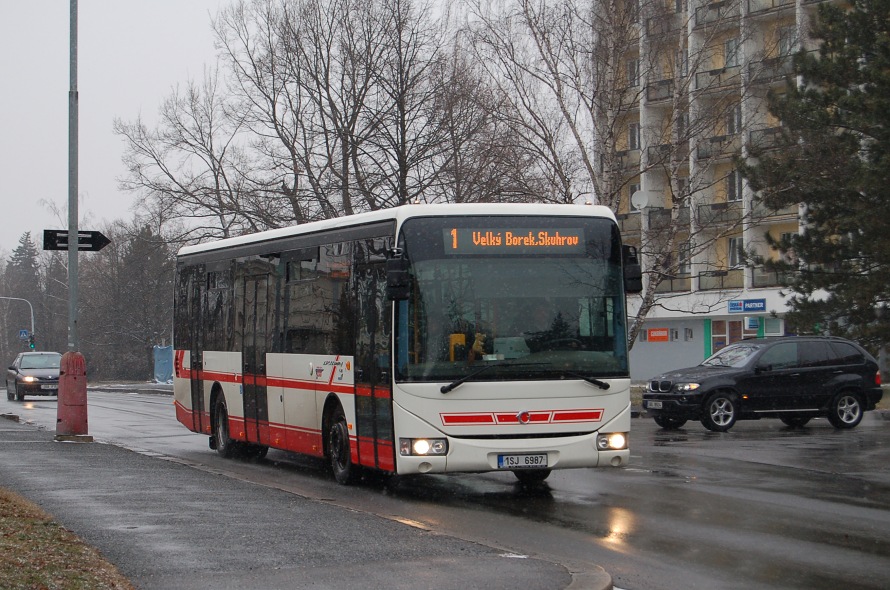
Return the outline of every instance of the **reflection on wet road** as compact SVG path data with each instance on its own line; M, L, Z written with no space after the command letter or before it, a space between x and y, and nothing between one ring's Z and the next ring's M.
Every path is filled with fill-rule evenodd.
M556 556L564 564L598 564L613 576L616 586L626 590L792 588L824 589L885 588L890 575L890 421L870 412L858 429L837 431L824 420L814 420L804 428L792 429L775 420L739 423L728 433L712 433L693 423L678 431L663 431L647 419L634 419L631 434L631 466L621 469L589 469L554 472L544 484L523 486L509 473L415 476L399 478L368 477L356 488L337 486L321 462L271 450L265 461L225 461L208 449L207 437L188 432L175 421L170 397L91 392L89 398L90 433L100 441L109 441L175 461L389 518L436 532L473 540L520 554ZM54 429L56 402L42 399L23 403L0 401L0 414L14 411L37 426Z

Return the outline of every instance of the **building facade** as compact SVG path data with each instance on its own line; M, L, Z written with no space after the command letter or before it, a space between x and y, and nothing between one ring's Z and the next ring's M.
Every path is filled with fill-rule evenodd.
M626 84L636 98L626 113L615 150L604 160L603 172L619 176L623 187L618 216L626 242L638 246L647 276L643 298L629 300L630 313L652 302L632 350L633 379L643 379L670 369L696 364L725 345L746 337L785 334L786 300L781 291L786 277L765 270L763 262L781 255L769 242L802 231L799 207L771 211L759 201L739 172L738 165L769 149L780 124L767 110L767 94L785 89L792 71L792 55L801 48L816 49L807 32L819 2L802 0L672 0L639 5L639 41L625 56Z

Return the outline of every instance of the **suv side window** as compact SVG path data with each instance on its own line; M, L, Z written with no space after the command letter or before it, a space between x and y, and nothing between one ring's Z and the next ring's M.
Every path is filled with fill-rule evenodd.
M830 345L836 358L835 364L842 365L856 365L864 363L864 358L861 352L849 343L839 342L831 342Z
M794 342L786 342L777 344L767 349L758 361L757 366L767 370L778 370L796 367L798 363L798 343Z
M827 341L806 341L800 343L800 366L809 368L830 366L835 364L834 356Z

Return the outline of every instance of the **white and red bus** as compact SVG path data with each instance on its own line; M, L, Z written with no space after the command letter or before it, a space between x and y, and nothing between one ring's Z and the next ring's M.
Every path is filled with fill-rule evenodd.
M552 469L626 465L629 455L627 440L631 417L624 290L639 290L639 268L632 248L622 246L614 215L605 207L572 205L456 204L414 205L317 222L182 248L178 254L175 296L175 407L178 420L192 431L210 435L210 446L223 456L265 454L269 447L326 458L340 484L353 481L362 467L393 474L511 471L523 482L543 481Z

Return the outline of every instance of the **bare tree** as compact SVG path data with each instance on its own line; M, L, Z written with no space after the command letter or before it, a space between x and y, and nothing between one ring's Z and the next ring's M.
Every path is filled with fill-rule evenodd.
M715 254L715 248L753 222L751 212L742 209L740 178L732 165L732 155L741 153L741 138L752 122L742 115L744 102L753 99L743 81L751 58L741 51L750 32L741 24L739 0L689 8L684 1L564 0L557 2L524 0L502 3L468 0L473 18L469 21L478 60L507 99L503 115L521 134L524 149L550 174L551 199L571 202L588 193L626 219L637 219L636 227L625 228L626 239L642 249L647 279L629 335L632 344L647 314L656 307L679 309L693 313L710 311L716 303L689 306L690 268L695 267L698 280L706 282L723 274L727 261ZM635 192L652 197L639 215L631 212L630 198ZM733 190L731 205L728 192L718 205L712 204L714 192ZM679 275L687 279L673 283Z

